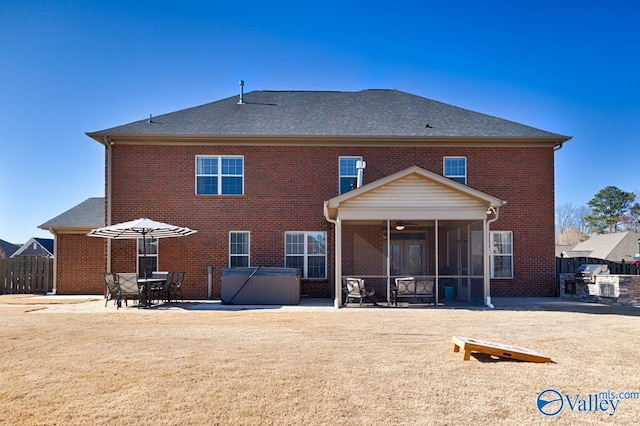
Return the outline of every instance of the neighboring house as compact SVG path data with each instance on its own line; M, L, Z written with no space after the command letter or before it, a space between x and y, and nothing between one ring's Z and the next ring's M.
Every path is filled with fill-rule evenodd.
M55 241L54 272L54 281L53 292L61 294L104 294L105 250L104 242L96 238L90 238L85 235L92 229L104 226L105 222L105 198L90 198L39 226L40 229L48 230L54 235ZM58 286L63 290L58 293Z
M11 256L12 258L30 256L37 256L54 257L54 239L36 238L32 238L23 245L16 251Z
M20 245L10 243L6 241L2 240L0 240L0 259L5 258L10 258L12 254L20 248Z
M488 296L552 296L554 292L554 152L571 138L395 90L365 90L357 92L294 91L258 91L88 134L105 147L105 223L112 224L145 217L198 230L189 237L162 239L154 243L154 262L159 270L186 271L185 298L208 297L208 271L212 271L212 297L220 298L221 269L233 266L297 267L302 271L302 293L314 297L332 297L339 306L343 276L363 277L382 299L387 297L388 283L395 277L408 275L430 279L454 288L454 298L485 305ZM74 241L101 260L100 272L136 272L141 251L135 240L104 240L78 236ZM61 277L82 266L61 252L68 248L58 244L58 293L72 292ZM96 272L95 293L102 293L104 285Z
M640 252L640 233L628 231L598 235L588 240L566 249L562 252L562 256L568 258L581 257L585 257L608 260L615 262L621 262L630 263L634 262L634 256Z

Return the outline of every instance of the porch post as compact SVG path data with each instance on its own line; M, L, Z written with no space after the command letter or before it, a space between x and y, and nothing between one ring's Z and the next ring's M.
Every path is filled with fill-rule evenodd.
M492 307L490 297L490 259L489 252L491 248L489 245L489 224L486 218L483 221L483 261L484 265L483 272L484 287L483 298L485 306Z
M439 237L438 220L436 217L435 222L435 286L434 284L435 290L435 305L437 308L439 301L439 244Z
M335 258L334 263L335 291L334 306L336 309L341 307L343 302L342 299L342 270L341 261L342 257L341 250L341 219L338 217L335 223L334 244Z
M386 251L387 253L386 264L387 286L387 304L390 305L391 301L390 294L391 276L390 278L391 266L391 257L390 246L391 248L390 240L391 236L390 232L390 221L391 220L387 219L387 247Z

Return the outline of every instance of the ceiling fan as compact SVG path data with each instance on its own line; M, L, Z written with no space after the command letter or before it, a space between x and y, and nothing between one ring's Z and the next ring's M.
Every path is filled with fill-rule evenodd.
M408 226L412 225L416 225L418 224L414 222L400 221L396 221L395 228L398 231L402 231Z

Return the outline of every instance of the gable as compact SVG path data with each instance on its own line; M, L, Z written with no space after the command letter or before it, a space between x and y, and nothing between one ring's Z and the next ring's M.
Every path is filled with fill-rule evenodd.
M327 201L325 205L330 215L335 218L346 219L391 219L404 220L427 219L481 220L486 218L488 208L502 206L504 202L494 197L421 168L415 166L380 180L361 187Z

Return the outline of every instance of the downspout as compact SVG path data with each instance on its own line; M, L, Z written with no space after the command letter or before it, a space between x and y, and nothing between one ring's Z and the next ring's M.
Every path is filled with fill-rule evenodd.
M498 220L499 216L499 208L489 207L494 213L494 217L488 220L485 219L485 230L486 252L484 256L485 262L484 274L485 286L486 302L486 306L494 310L494 306L491 301L490 290L490 272L489 251L491 248L489 247L490 237L489 230L490 224Z
M113 141L104 135L103 139L106 150L106 171L107 175L106 188L106 226L110 226L112 223L112 149ZM111 239L107 238L106 259L106 272L111 272Z
M342 305L341 269L341 222L339 219L335 220L330 218L327 202L325 201L323 206L325 219L334 225L335 232L334 233L334 270L335 288L334 307L338 310Z
M53 278L52 291L46 294L49 295L55 295L57 291L57 263L58 259L57 250L58 243L57 245L58 237L57 233L50 227L46 229L54 236L54 242L57 242L54 244L53 263Z

